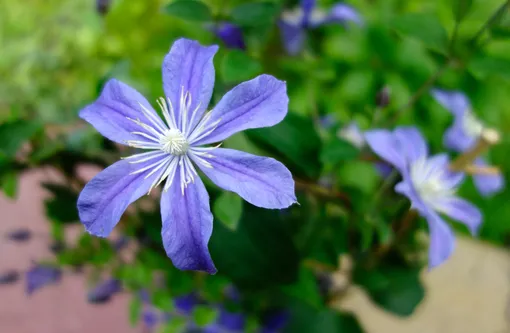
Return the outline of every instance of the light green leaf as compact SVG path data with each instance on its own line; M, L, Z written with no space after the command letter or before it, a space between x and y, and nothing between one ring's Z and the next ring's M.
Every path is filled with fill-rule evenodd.
M249 3L242 4L234 8L231 13L231 17L234 22L242 26L265 26L271 24L274 20L279 10L278 6L274 3L270 2L253 2Z
M227 83L230 83L244 81L252 78L261 73L262 68L259 62L254 59L250 57L244 52L240 50L232 50L227 53L223 60L221 64L220 71L224 81Z
M464 18L469 12L472 6L473 2L473 0L453 0L452 7L453 12L456 20L458 22L462 21Z
M17 194L18 182L18 174L14 172L11 171L6 173L2 175L0 182L1 187L5 195L10 198L13 199L15 198Z
M335 138L334 140L324 146L321 152L320 158L323 163L333 164L337 164L337 163L355 159L358 157L360 152L359 149L354 146L349 142L345 140Z
M489 76L496 76L502 78L506 80L510 80L510 60L499 58L492 57L487 55L481 55L476 57L475 57L469 62L468 66L468 70L476 77L481 80L486 78Z
M217 310L209 306L203 305L199 305L194 307L192 315L193 316L193 320L197 325L202 327L212 323L214 322L218 314Z
M23 143L31 139L42 128L39 122L34 121L20 120L0 124L0 142L2 143L0 146L0 155L4 154L8 157L14 157L17 152L21 147Z
M215 218L216 217L227 227L232 230L236 229L242 214L242 200L237 194L230 192L223 192L215 202L213 208Z
M143 304L140 298L136 296L135 296L131 298L129 305L129 320L131 327L135 327L139 320L141 315L142 309Z
M209 7L202 2L197 0L177 0L167 5L164 9L166 13L186 20L195 21L200 21L204 22L212 20L212 16Z
M415 13L408 13L395 18L393 24L393 28L403 35L420 41L427 47L436 51L445 53L447 48L448 40L447 32L446 31L438 19L436 15Z

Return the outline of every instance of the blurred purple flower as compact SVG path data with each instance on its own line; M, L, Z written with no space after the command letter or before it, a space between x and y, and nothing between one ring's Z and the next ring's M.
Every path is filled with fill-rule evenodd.
M263 326L260 331L260 333L277 333L281 331L289 321L290 315L287 311L275 311L267 316L263 322Z
M223 97L211 112L206 112L213 91L215 74L213 60L218 46L205 47L194 41L180 38L172 46L163 63L163 86L166 97L158 100L165 120L162 120L146 99L134 89L116 80L108 81L97 101L81 110L80 116L91 124L103 135L113 141L149 151L125 158L102 171L85 186L78 199L78 208L80 219L89 233L101 237L107 237L119 221L127 206L166 180L161 196L162 236L165 251L175 266L182 270L199 270L214 274L216 270L208 249L208 243L212 233L213 217L210 210L208 193L196 170L195 165L219 187L236 193L255 206L273 209L284 209L296 202L292 175L284 165L274 159L256 156L236 150L203 146L219 142L242 130L272 126L280 122L287 115L288 101L285 82L268 75L263 75L235 87Z
M317 7L316 0L301 0L300 6L291 10L284 11L279 22L280 30L284 46L289 54L295 55L301 51L305 38L305 31L309 28L313 28L330 23L339 23L345 26L351 21L359 25L363 25L363 20L357 11L352 7L343 3L338 3L332 6L329 12Z
M10 240L17 242L25 242L31 239L32 235L31 231L25 228L21 228L8 232L7 237Z
M240 27L232 23L226 22L221 22L214 25L210 25L210 30L224 43L227 48L245 50L246 46L244 40L243 33Z
M246 322L246 317L243 313L235 312L230 312L222 308L220 311L217 321L217 324L228 331L233 332L243 332Z
M195 293L191 293L189 294L177 297L174 298L174 304L177 311L181 314L188 315L192 312L194 307L200 304L200 300L196 294Z
M61 279L62 273L60 269L54 267L35 264L30 270L26 272L26 293L29 295L33 294L36 290L40 289L48 285L58 283Z
M408 127L399 127L392 132L387 130L375 130L367 131L365 135L368 144L375 153L392 165L399 171L403 180L395 186L395 191L404 195L411 201L411 207L417 210L428 222L430 235L429 264L430 268L436 267L445 261L451 254L454 248L454 236L452 231L444 220L440 217L439 213L443 213L453 219L466 225L474 236L483 220L480 211L470 203L456 196L455 192L463 180L463 173L454 173L449 170L449 160L447 154L441 154L429 157L427 144L421 134L416 128Z
M448 148L461 153L471 149L477 142L484 128L484 124L475 116L471 109L470 103L466 95L459 91L448 91L437 89L433 89L431 93L435 100L454 115L454 124L445 132L444 139L444 145ZM484 196L489 196L501 191L505 187L505 182L502 173L491 175L473 175L475 185L480 193ZM486 160L482 158L478 158L475 162L475 166L487 166L488 164Z
M122 289L121 282L116 279L109 279L99 284L94 288L90 290L87 296L88 302L93 303L102 303L106 302L110 299L112 295L121 291Z
M18 281L20 277L20 275L17 271L11 270L1 273L0 274L0 285L9 284L10 284L14 283Z
M121 237L114 241L112 245L113 245L113 249L118 252L119 251L123 250L129 243L130 241L129 237L125 236L121 236Z
M241 301L241 294L235 285L231 284L230 284L224 290L226 297L232 301L237 303Z
M154 310L144 310L142 314L142 321L145 326L150 330L151 330L157 326L160 322L161 321L160 314Z

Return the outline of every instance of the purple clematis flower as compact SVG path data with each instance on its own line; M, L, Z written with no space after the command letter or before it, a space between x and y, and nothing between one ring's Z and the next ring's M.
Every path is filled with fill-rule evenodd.
M246 48L245 42L244 40L243 33L240 27L232 23L226 22L221 22L210 27L211 31L224 43L227 48L245 50Z
M429 157L426 142L418 130L411 127L396 128L393 132L386 130L375 130L367 131L365 135L368 144L375 153L392 165L399 171L402 177L402 181L396 185L395 190L409 198L412 208L417 210L428 221L430 236L429 261L429 268L437 267L450 256L454 248L454 236L452 231L444 220L440 217L439 213L443 213L453 219L466 225L472 234L476 234L482 219L480 211L470 203L458 197L455 193L464 176L462 173L454 173L449 170L449 160L447 154L441 154Z
M222 98L212 111L206 112L213 90L215 74L212 60L219 47L215 46L204 47L195 41L180 38L172 46L163 63L163 86L166 98L160 98L158 102L165 120L162 120L143 96L132 88L116 80L107 82L99 99L81 111L79 116L91 124L103 135L112 141L148 151L124 159L110 166L100 173L85 186L78 199L78 207L80 219L89 233L101 237L107 237L118 222L127 206L165 181L161 197L162 235L164 248L176 267L182 270L202 270L214 275L216 270L207 247L213 228L208 193L196 170L195 165L219 187L236 193L255 206L273 209L284 209L296 202L292 175L284 165L271 158L261 157L230 149L204 146L222 141L235 133L246 129L272 126L280 122L287 114L288 102L286 83L266 74L236 86Z
M319 8L316 5L316 0L301 0L300 6L291 10L284 11L279 24L282 38L285 48L290 55L295 55L301 51L305 38L305 31L309 28L315 28L324 24L333 23L340 23L345 25L349 22L353 22L359 25L363 25L363 21L357 11L352 7L343 3L338 3L332 6L329 12Z
M471 149L477 142L484 128L484 124L475 116L471 109L470 103L466 95L459 91L446 91L438 89L433 89L432 94L436 101L454 115L454 124L445 132L444 139L444 145L448 148L461 153ZM504 187L504 176L500 173L492 175L473 175L475 185L480 193L484 196L489 196L501 191ZM475 166L488 166L487 160L479 157L475 162Z
M102 303L108 302L113 294L119 293L122 289L121 282L116 279L109 279L100 283L91 290L89 292L87 296L88 302L97 304Z
M48 285L58 283L61 279L62 273L60 269L54 267L48 266L38 265L34 265L31 269L27 271L25 275L26 279L26 293L29 295L33 294L37 290Z

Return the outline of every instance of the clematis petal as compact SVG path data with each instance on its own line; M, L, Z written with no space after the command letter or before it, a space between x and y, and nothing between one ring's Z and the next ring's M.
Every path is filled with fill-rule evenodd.
M92 179L84 188L80 194L77 204L80 220L84 225L87 232L99 237L107 237L118 222L129 204L135 201L143 195L148 193L151 186L158 174L157 172L145 179L151 170L135 174L130 173L143 168L157 161L153 159L143 163L132 164L125 160L118 161L101 172Z
M336 3L331 9L327 19L328 22L333 22L344 23L351 22L355 23L359 25L363 25L363 20L356 9L346 4L342 3Z
M288 109L288 97L286 91L286 83L275 78L269 75L260 75L254 79L240 84L234 88L225 95L211 112L211 116L205 128L202 130L193 133L189 140L193 146L202 145L221 141L235 133L247 129L272 126L280 122L286 116ZM210 127L216 125L215 129Z
M236 193L251 204L260 207L274 209L281 209L289 206L296 202L294 187L294 183L290 171L281 163L271 158L257 156L235 150L229 149L218 148L211 152L214 158L201 157L213 166L209 168L198 162L196 163L206 175L217 185L222 188Z
M387 162L395 167L400 172L407 172L407 163L401 147L399 142L395 135L389 130L371 130L365 132L365 138L367 143L374 152L380 157Z
M304 44L305 38L305 32L301 24L289 24L287 21L281 20L278 22L280 32L283 45L285 49L289 55L297 55L302 49Z
M436 100L441 105L455 116L461 118L465 111L470 108L470 103L468 99L465 94L459 91L448 91L439 89L435 88L437 89L432 89L431 94Z
M474 175L473 177L475 185L480 193L482 195L487 197L495 194L503 190L505 186L505 181L504 176L500 173L492 175ZM481 158L475 159L475 165L482 167L488 166L487 162Z
M476 235L481 224L482 220L482 216L480 210L476 207L470 203L465 200L458 197L451 197L449 198L443 198L434 203L434 208L455 220L466 225L469 229L472 234Z
M429 227L430 238L429 253L429 269L436 267L443 263L453 253L455 245L455 239L452 231L445 221L440 218L438 214L430 210L425 217L427 220Z
M166 95L172 103L175 115L177 120L181 119L181 113L180 106L181 94L188 92L191 96L191 102L187 116L187 122L189 125L193 112L193 122L190 124L192 129L196 125L207 108L211 98L213 90L215 78L215 72L213 64L213 58L219 47L215 45L207 47L201 45L196 41L181 38L175 41L169 52L165 57L162 67L164 91Z
M452 126L447 129L444 135L443 140L443 144L448 148L458 152L463 152L471 148L476 142L477 138L467 135L464 129L462 122L462 118L457 118L454 122Z
M428 148L426 143L422 135L416 128L412 127L402 127L395 129L394 134L399 143L403 154L407 160L407 163L412 163L420 159L427 157L428 153Z
M91 124L99 132L107 138L118 143L124 144L129 140L140 140L141 137L131 132L142 132L150 135L154 135L135 123L133 120L140 120L141 122L151 126L155 123L160 127L165 127L160 118L149 103L139 92L127 85L119 81L113 79L108 81L104 87L100 96L97 100L80 111L79 116Z
M53 284L60 282L62 275L62 271L58 268L36 264L25 273L26 279L26 293L29 295L33 294L36 291L48 285Z
M184 191L184 195L182 194L180 186L180 173L176 172L174 182L168 191L163 192L161 199L161 213L163 222L162 235L163 243L167 254L177 268L183 270L195 270L204 271L212 274L216 273L216 269L214 265L207 247L208 242L212 233L213 223L213 217L210 211L208 194L203 183L198 176L195 178L194 183L190 183Z

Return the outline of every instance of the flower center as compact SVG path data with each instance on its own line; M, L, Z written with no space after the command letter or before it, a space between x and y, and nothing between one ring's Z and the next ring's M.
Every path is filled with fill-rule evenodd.
M410 172L411 180L416 190L421 197L427 204L431 204L439 199L452 196L456 189L451 188L445 178L447 170L443 166L436 163L432 163L430 159L422 158L413 163L410 168Z
M185 137L179 130L175 129L171 129L166 131L160 140L161 150L171 154L177 156L183 155L187 153L189 146L189 144Z
M466 134L472 137L478 137L480 136L482 132L484 127L483 125L470 110L466 110L466 111L463 116L462 121L462 127Z

